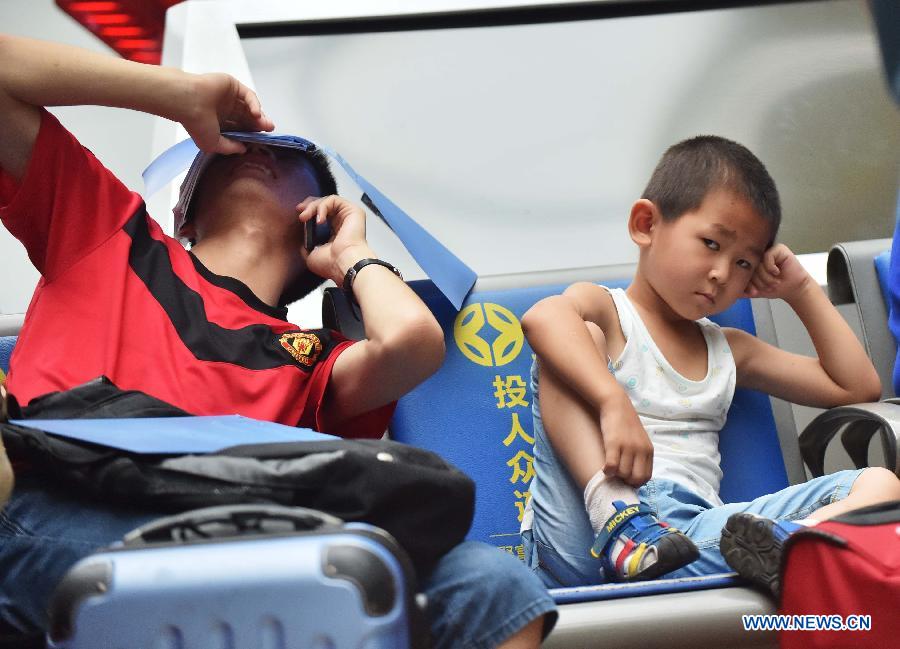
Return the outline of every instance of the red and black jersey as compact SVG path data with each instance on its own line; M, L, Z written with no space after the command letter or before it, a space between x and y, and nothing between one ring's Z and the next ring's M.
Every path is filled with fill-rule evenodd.
M104 374L122 389L138 389L197 415L240 414L254 418L321 429L319 411L336 358L353 343L332 330L302 330L286 321L287 310L262 303L242 281L212 273L147 215L141 196L130 191L45 110L26 174L18 185L0 170L0 220L24 246L41 277L33 297L11 361L7 387L24 404L41 394L72 387ZM355 437L380 437L394 408L388 406L355 419L339 431L323 431Z

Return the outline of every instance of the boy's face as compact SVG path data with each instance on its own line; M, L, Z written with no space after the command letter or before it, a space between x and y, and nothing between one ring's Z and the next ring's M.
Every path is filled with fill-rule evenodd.
M273 224L299 228L296 205L307 197L319 195L319 186L314 170L306 158L298 151L282 147L271 147L255 144L249 144L245 153L225 156L217 156L204 171L193 200L192 210L197 229L203 229L202 219L209 214L214 215L229 207L239 207L244 211L257 208L283 216L283 223Z
M672 221L658 220L645 251L644 272L654 289L675 313L684 318L693 320L726 310L739 298L743 296L772 236L771 227L752 207L748 201L728 190L712 190L699 207Z

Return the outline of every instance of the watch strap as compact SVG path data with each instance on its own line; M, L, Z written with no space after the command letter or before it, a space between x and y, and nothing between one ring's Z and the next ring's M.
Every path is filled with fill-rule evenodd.
M362 269L369 265L377 265L385 267L395 274L398 278L403 279L401 272L394 266L386 261L374 258L364 258L354 264L346 273L342 284L342 288L349 296L353 297L352 290L353 283L356 277Z

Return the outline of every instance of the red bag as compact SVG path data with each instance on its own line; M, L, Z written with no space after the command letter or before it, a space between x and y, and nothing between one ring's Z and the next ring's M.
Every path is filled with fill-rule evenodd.
M788 630L779 631L781 649L856 648L887 649L900 646L900 501L893 501L857 510L792 534L785 542L782 567L782 587L779 611Z

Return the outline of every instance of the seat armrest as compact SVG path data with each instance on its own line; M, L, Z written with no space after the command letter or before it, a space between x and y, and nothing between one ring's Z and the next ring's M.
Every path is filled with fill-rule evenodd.
M322 312L323 327L337 331L352 340L365 340L365 329L359 307L351 301L342 289L335 287L328 287L323 291Z
M815 478L824 475L824 463L827 446L838 433L842 433L841 441L857 468L868 467L868 447L873 435L879 432L887 468L900 477L900 457L898 453L898 441L900 437L900 400L888 400L880 402L854 404L830 409L820 414L808 424L799 437L801 455Z

